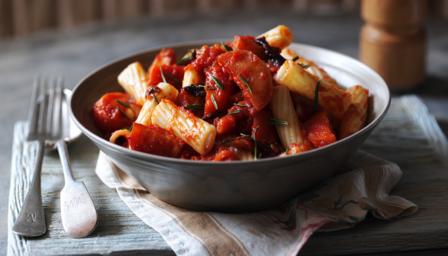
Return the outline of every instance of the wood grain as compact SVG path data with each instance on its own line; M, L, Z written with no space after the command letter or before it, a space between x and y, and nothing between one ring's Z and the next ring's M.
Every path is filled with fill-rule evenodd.
M448 181L447 163L448 149L446 141L439 140L444 137L440 129L420 101L413 97L407 97L392 101L391 109L385 119L364 145L363 149L400 164L404 172L404 177L394 192L418 204L420 209L416 215L390 222L386 222L370 219L352 229L329 233L319 233L313 236L304 249L303 255L361 254L400 251L447 248L448 242ZM104 186L94 174L94 169L97 152L96 148L84 138L70 146L72 164L77 178L85 183L98 209L99 223L95 232L87 238L74 241L64 235L60 221L58 193L63 184L60 166L55 154L49 154L44 161L43 180L45 181L43 187L44 203L49 225L49 233L42 239L24 240L9 232L8 254L11 255L58 254L62 251L68 251L72 254L98 253L105 254L113 252L127 253L136 252L156 255L173 253L158 234L133 215L118 197L115 191ZM24 142L25 123L18 123L15 128L9 215L10 225L16 217L29 181L29 166L34 159L35 145ZM397 132L397 127L401 127L403 132Z

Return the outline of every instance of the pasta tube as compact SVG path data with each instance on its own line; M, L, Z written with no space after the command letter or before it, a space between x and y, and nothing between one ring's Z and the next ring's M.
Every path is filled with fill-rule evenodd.
M200 83L201 82L201 78L199 74L195 68L191 65L187 65L184 70L184 74L182 83L182 87L188 87L186 86L196 85Z
M367 119L368 101L369 91L361 86L357 85L352 87L347 90L351 97L351 104L344 115L341 122L339 129L339 138L344 138L356 132L361 129L364 125Z
M248 151L244 150L238 150L237 154L240 160L248 161L250 160L254 160L253 152Z
M109 141L115 144L119 138L123 137L127 139L130 133L130 131L126 129L119 129L121 130L116 130L116 131L112 133L109 139Z
M259 38L263 36L270 46L282 49L286 47L292 43L293 37L292 33L288 27L284 25L280 25L270 30L259 36Z
M139 62L134 62L128 66L119 74L118 78L118 82L124 89L124 90L136 100L136 103L142 105L145 100L145 96L147 85L147 79L146 74L143 68Z
M312 61L309 60L299 56L298 54L289 48L285 48L280 52L281 56L288 60L294 60L294 62L298 64L308 72L313 75L317 77L319 79L327 81L327 82L337 84L336 80L333 79L325 70L321 68Z
M278 84L283 85L290 89L291 91L317 102L326 112L330 113L332 117L339 121L341 120L350 103L350 95L337 85L328 82L324 80L320 80L315 76L309 73L299 65L294 63L292 60L287 60L282 65L274 77L274 79ZM320 87L316 89L319 81ZM317 94L317 100L315 98Z
M284 147L287 148L292 144L297 144L303 142L301 125L300 126L291 96L288 88L283 86L275 86L271 102L271 107L272 113L274 118L280 120L279 123L281 125L276 125L276 129L280 139Z
M150 89L150 93L145 101L135 122L140 124L147 125L151 125L151 119L152 113L155 108L160 100L166 98L175 101L178 95L178 90L172 85L168 83L162 82L155 87Z
M213 147L216 135L216 128L212 125L188 112L183 110L168 99L163 99L156 107L152 113L151 120L152 124L168 130L172 130L176 136L184 141L200 154L204 155L210 151Z

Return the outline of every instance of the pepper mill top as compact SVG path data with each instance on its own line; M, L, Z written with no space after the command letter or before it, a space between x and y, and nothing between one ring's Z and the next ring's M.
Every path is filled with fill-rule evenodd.
M426 37L425 27L426 11L426 0L362 0L361 15L366 23L361 31L360 38L360 59L379 73L385 80L391 89L397 91L401 91L413 88L425 79L425 59Z

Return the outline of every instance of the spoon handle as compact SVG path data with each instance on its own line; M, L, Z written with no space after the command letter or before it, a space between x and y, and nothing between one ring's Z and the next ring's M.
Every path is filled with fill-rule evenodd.
M97 213L92 200L84 184L85 183L75 181L72 174L68 154L66 143L64 140L59 140L56 144L62 165L65 182L65 184L60 194L61 212L61 219L64 230L69 237L79 238L87 236L95 229L97 221Z
M64 178L66 184L70 182L74 182L74 180L71 169L68 154L67 146L64 140L59 140L58 142L57 140L56 146L58 151L62 166Z

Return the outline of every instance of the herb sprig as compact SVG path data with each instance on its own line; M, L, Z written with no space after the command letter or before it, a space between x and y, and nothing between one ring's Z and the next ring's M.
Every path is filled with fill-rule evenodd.
M276 126L288 126L288 122L285 120L284 120L273 118L270 119L271 124L275 125Z
M211 75L212 80L214 81L216 85L219 89L224 90L224 87L220 81L213 75Z
M242 81L247 88L250 94L252 95L253 93L252 88L247 79L245 78L241 75L239 75L240 80Z

